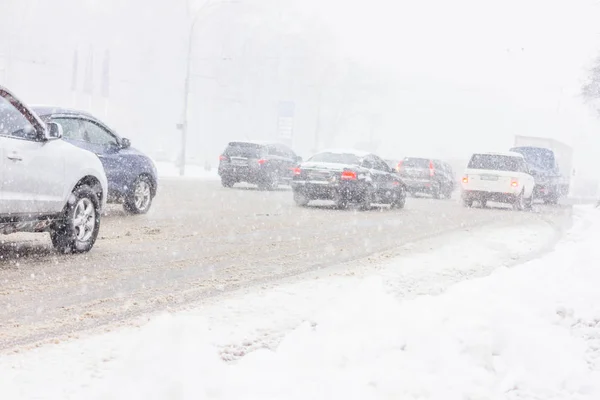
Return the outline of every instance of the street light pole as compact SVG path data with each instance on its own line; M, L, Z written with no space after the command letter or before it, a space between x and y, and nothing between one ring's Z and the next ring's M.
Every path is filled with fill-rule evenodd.
M180 165L179 172L182 177L185 173L186 155L187 136L188 124L188 107L190 86L193 43L194 29L201 13L213 3L209 0L195 13L190 27L188 39L188 45L186 59L186 73L184 85L184 95L183 108L182 123L180 124L181 134L181 142Z

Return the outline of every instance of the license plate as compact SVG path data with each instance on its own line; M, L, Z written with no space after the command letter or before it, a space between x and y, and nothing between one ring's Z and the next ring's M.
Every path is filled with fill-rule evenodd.
M247 163L246 160L232 160L232 165L240 166L244 166L248 164Z
M498 180L498 176L490 175L482 175L481 178L481 180L492 181L496 181Z

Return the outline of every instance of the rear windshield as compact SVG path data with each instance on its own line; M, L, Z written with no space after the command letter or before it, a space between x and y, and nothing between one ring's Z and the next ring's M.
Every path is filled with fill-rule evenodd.
M359 157L354 154L344 153L335 153L326 152L320 153L315 155L309 159L309 161L316 162L321 162L342 164L359 165L360 161Z
M421 168L428 169L430 165L430 161L429 159L419 158L405 158L402 163L403 167Z
M517 157L501 155L475 154L471 159L467 168L474 169L517 172L522 171L523 160Z
M245 143L233 142L235 143L230 143L225 151L225 155L232 157L259 158L262 156L264 147L260 145L251 143Z
M554 154L551 150L543 148L531 147L519 147L511 149L511 151L517 152L523 155L527 163L539 167L543 169L553 169L555 164Z

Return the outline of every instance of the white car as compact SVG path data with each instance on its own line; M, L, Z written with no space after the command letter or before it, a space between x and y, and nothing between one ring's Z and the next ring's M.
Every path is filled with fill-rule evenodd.
M18 232L49 232L54 246L59 251L65 253L80 253L89 251L94 245L99 231L101 214L107 198L107 179L101 162L95 154L77 147L62 140L62 128L56 123L43 123L39 117L7 90L0 86L0 235Z
M462 179L462 201L465 206L471 207L475 201L479 201L482 207L485 207L488 201L507 203L512 204L516 210L530 209L534 200L534 179L529 170L524 158L521 154L512 152L503 153L477 153L472 156Z

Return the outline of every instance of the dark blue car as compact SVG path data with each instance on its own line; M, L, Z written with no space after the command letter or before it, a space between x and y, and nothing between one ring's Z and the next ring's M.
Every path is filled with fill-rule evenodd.
M32 107L35 112L46 122L52 121L60 124L63 129L63 140L97 154L103 164L108 181L108 201L112 203L122 203L126 211L133 214L145 214L150 208L154 197L157 191L157 173L155 165L151 159L136 149L132 148L129 140L121 137L92 115L82 111L61 108L43 107Z

